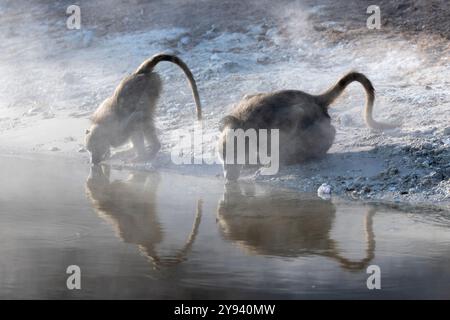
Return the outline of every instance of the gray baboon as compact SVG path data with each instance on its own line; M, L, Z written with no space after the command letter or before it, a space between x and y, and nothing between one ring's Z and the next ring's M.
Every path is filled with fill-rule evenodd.
M394 125L377 122L372 117L372 113L374 101L374 89L371 83L362 73L350 72L339 80L335 85L322 94L318 95L313 95L297 90L285 90L268 93L264 93L245 96L237 105L230 114L222 119L221 126L222 133L219 142L219 155L224 162L224 174L227 180L236 180L239 176L242 165L235 162L225 164L227 134L228 130L241 129L245 130L252 129L279 129L279 157L280 163L289 164L300 163L306 160L323 157L332 146L335 136L336 130L331 124L331 119L328 112L328 107L343 91L348 85L354 81L361 83L366 91L365 122L370 128L381 129L395 128ZM248 146L245 150L248 154Z
M153 71L154 67L161 61L167 61L176 64L183 70L189 81L196 104L197 118L201 120L201 107L197 87L191 71L181 59L173 55L157 54L141 64L135 72L122 80L115 90L112 96L106 99L95 112L92 118L93 123L90 129L86 131L86 146L91 155L91 162L96 164L108 157L111 147L118 147L131 140L137 156L135 160L150 159L156 155L160 148L160 143L156 134L154 122L154 115L156 104L162 88L161 80L158 74ZM145 139L149 145L145 148Z

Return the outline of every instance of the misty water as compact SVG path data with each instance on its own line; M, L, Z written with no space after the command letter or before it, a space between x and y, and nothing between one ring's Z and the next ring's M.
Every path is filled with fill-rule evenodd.
M335 199L324 200L312 195L247 183L224 185L221 179L214 177L194 177L171 172L133 172L105 167L93 167L75 160L4 156L0 160L2 169L0 173L0 298L231 298L450 298L450 220L448 213L415 208L397 210L385 205L366 204ZM75 264L81 268L81 290L68 290L66 268ZM367 289L367 267L377 265L381 272L381 290Z

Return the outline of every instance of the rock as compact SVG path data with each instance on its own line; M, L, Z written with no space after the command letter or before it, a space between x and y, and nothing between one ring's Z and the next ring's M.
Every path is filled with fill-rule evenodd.
M424 143L422 147L427 150L429 150L433 149L433 145L430 143Z
M209 30L205 33L204 38L206 39L210 39L216 36L219 31L219 29L213 24Z
M359 195L357 191L352 191L350 195L355 199L356 199L360 196Z
M450 127L448 127L444 129L443 134L446 135L450 135Z
M349 191L347 192L353 191L355 190L355 186L354 188L353 184L350 184L345 187L345 191Z
M388 174L393 176L398 174L399 172L397 168L395 167L390 167L388 170Z
M320 32L326 31L326 27L322 25L317 25L317 24L313 26L314 30Z
M209 80L213 78L215 74L215 73L212 69L208 68L201 74L199 75L205 80Z
M387 169L381 172L380 172L379 176L382 177L386 178L399 174L399 169L393 166L392 166Z
M268 56L261 56L257 58L256 61L259 64L266 65L270 63L270 57Z
M255 38L258 39L256 40L260 42L268 40L266 39L268 38L264 35L259 35ZM263 48L264 46L262 43L259 47L259 48Z
M411 146L403 146L402 149L405 153L407 153L411 151Z
M26 113L26 115L31 116L33 116L37 114L42 111L42 108L40 107L33 107L29 109Z
M450 138L446 139L445 139L441 142L443 142L444 146L450 146Z
M253 26L250 28L249 28L248 32L255 35L262 36L266 35L268 28L267 24L263 23L263 24Z
M332 190L331 186L325 183L324 183L318 188L317 192L318 196L322 198L323 199L329 199L331 196L331 190Z
M224 69L229 72L236 72L240 71L241 67L240 66L237 62L229 61L226 62L222 64L223 69Z
M59 148L54 146L54 147L49 148L49 151L56 152L61 150Z
M430 167L431 164L429 160L426 160L421 163L423 167Z
M432 180L436 181L440 181L444 179L444 177L442 173L443 172L433 171L431 173L426 176L426 178L432 179Z
M184 36L180 39L180 43L185 46L186 45L187 45L191 42L191 38L188 36Z

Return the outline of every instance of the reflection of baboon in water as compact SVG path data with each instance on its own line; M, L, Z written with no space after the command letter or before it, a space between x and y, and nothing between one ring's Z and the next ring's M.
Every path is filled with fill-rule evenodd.
M306 255L320 255L330 257L338 261L344 269L355 270L364 269L374 257L375 243L372 224L373 210L369 210L365 217L365 227L367 247L366 252L366 257L358 261L353 261L341 256L336 241L329 238L336 212L335 206L329 201L318 199L301 200L279 194L268 194L264 196L252 196L244 195L238 184L225 186L224 198L219 203L217 213L218 224L222 233L225 238L254 253L265 255L296 257Z
M124 242L138 245L141 251L148 258L157 266L170 266L184 261L195 240L200 225L202 210L200 200L197 205L197 211L192 230L183 247L175 255L168 257L160 257L156 251L156 246L162 242L164 237L163 229L159 220L157 209L157 191L160 180L159 174L152 172L133 174L127 181L117 181L110 182L109 166L92 166L90 175L86 183L86 192L98 215L109 222L114 226L116 233Z

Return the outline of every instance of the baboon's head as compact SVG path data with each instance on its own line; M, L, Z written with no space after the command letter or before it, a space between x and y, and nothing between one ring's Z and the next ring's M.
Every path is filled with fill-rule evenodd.
M91 164L98 164L108 156L109 156L110 146L106 133L102 129L100 125L93 124L90 129L86 130L86 149L90 152L91 156Z

